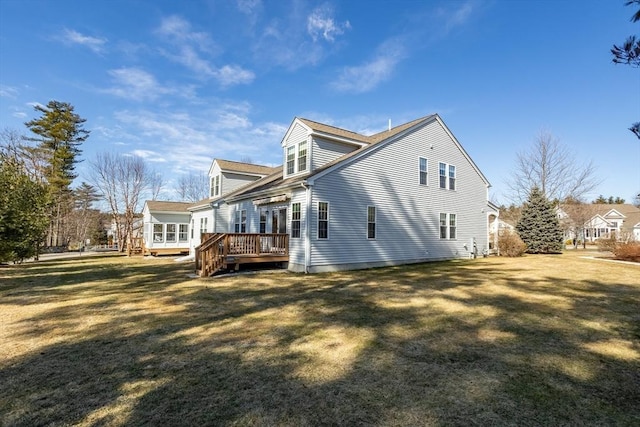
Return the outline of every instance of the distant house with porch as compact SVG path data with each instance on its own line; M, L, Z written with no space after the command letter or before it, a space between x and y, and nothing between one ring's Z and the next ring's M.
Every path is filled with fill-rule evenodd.
M578 227L573 226L565 232L565 237L569 239L577 238L579 241L594 242L602 238L609 238L613 237L622 240L633 240L640 241L640 209L633 205L629 204L589 204L584 207L589 219ZM570 215L561 208L558 208L558 217L565 222L571 222ZM580 230L577 236L574 234L576 229Z
M143 252L146 254L156 255L179 254L189 254L190 240L189 226L191 215L187 208L190 206L190 203L183 202L163 201L153 201L147 200L143 209L143 220L144 224L143 229Z

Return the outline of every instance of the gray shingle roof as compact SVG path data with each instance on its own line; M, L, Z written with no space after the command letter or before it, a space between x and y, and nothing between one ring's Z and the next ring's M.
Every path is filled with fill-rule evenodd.
M232 161L228 160L220 159L215 159L220 168L224 171L247 173L251 174L264 175L268 175L274 172L275 168L267 166L248 163Z

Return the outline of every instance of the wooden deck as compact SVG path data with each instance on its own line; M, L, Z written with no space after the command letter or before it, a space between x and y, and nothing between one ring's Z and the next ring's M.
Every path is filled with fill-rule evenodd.
M241 263L289 262L288 234L237 233L203 233L200 246L195 249L195 262L196 272L202 277L208 277L221 270L232 268L238 269Z

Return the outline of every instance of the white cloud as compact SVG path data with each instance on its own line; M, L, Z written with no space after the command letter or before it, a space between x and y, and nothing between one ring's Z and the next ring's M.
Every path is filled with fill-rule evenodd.
M447 24L447 28L463 25L467 22L471 15L474 9L473 2L469 1L464 3L450 15Z
M171 16L162 20L161 24L157 31L171 47L159 50L163 55L169 59L186 67L194 72L201 79L214 78L224 87L234 85L251 83L255 77L254 73L239 66L231 64L217 68L207 56L213 56L217 53L218 49L208 33L193 31L190 23L181 17Z
M229 86L237 84L244 84L251 83L255 78L255 74L236 65L226 65L219 69L215 71L215 75L220 84L224 86Z
M166 95L178 95L185 98L190 98L194 96L194 86L171 86L163 85L157 81L154 75L140 68L121 68L119 69L109 70L108 73L113 79L115 86L101 91L115 96L140 102L155 100L161 96Z
M64 29L62 36L62 40L67 44L75 44L87 47L91 50L96 53L101 53L108 39L89 36L84 35L74 30Z
M349 21L338 23L333 18L333 10L329 5L324 5L313 10L307 18L307 31L314 41L317 41L320 36L326 41L333 42L336 36L343 34L345 30L351 28Z
M0 97L3 97L15 99L17 97L18 93L18 89L14 87L4 85L0 85Z
M348 67L344 68L337 80L330 84L333 88L341 92L361 93L371 91L381 83L389 79L398 63L405 57L405 50L402 44L397 40L391 40L382 44L378 50L378 54L371 60L361 65Z
M140 157L147 161L155 163L162 163L168 161L158 153L154 151L148 150L144 150L136 149L131 152L132 155Z
M249 15L253 15L257 13L257 10L261 9L262 5L262 0L237 0L236 2L238 10L245 14Z
M134 153L152 161L163 159L171 159L162 166L166 179L178 171L207 171L214 157L232 160L238 160L245 156L263 164L279 163L281 159L279 143L286 130L286 125L274 123L254 125L249 116L250 106L243 104L222 103L209 109L199 110L195 113L141 110L128 110L120 111L115 114L116 126L125 129L127 133L137 135L138 139L129 145L130 153Z

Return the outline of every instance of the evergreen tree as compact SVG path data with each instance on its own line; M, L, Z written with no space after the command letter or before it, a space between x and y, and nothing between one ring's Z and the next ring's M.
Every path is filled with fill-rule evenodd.
M46 187L41 183L29 176L20 162L6 153L0 153L0 204L0 262L12 261L16 262L37 255L38 248L45 234L48 224L48 193Z
M536 186L531 192L527 201L523 206L522 215L516 227L516 230L527 247L526 253L558 253L562 250L563 235L557 215L553 205Z
M61 234L65 217L71 211L73 203L70 185L77 176L74 171L78 158L81 153L80 146L88 137L90 132L83 128L84 119L74 112L74 108L71 104L52 100L46 106L36 105L35 110L41 113L40 117L24 124L37 136L25 139L39 143L36 147L30 149L44 160L44 177L48 185L52 202L51 220L47 244L51 246L65 245L66 239Z

